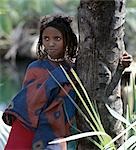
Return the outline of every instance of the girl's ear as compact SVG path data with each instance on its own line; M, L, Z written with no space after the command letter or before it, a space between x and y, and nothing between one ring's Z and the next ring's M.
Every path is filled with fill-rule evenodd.
M66 41L64 37L64 48L65 50L67 46L68 48Z
M68 46L65 47L66 52L68 52Z

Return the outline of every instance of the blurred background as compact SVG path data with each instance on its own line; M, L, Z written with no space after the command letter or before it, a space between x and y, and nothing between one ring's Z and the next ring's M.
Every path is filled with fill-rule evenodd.
M5 107L21 87L21 85L26 67L32 61L36 59L35 53L37 40L39 32L38 28L39 26L39 21L40 17L49 14L60 13L64 13L76 18L77 10L80 0L1 0L0 3L0 110L4 110ZM136 61L136 4L136 0L127 0L126 9L125 37L124 40L125 40L126 50L132 55L134 60ZM75 20L73 27L77 33L77 25Z
M35 59L36 59L35 50L36 52L36 45L39 32L39 21L40 17L48 14L59 13L64 13L69 15L75 17L77 9L79 2L79 0L1 0L0 3L0 110L3 110L16 93L21 87L21 85L23 78L25 70L28 64Z

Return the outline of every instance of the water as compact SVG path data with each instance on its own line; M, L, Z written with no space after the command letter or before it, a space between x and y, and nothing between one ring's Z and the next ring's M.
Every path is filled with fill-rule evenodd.
M27 60L19 60L15 66L14 66L8 61L4 62L6 61L1 61L0 66L0 110L2 110L3 111L8 104L17 93L18 91L21 87L21 86L23 79L25 71L27 66L31 61L30 59L25 59Z

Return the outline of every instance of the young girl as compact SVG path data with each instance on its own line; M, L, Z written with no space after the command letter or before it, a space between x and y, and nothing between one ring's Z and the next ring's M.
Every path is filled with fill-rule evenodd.
M75 93L69 83L59 65L60 64L64 67L68 74L69 72L69 68L73 66L72 61L76 56L77 52L77 39L70 26L71 20L69 17L57 16L45 17L41 20L40 33L37 52L39 60L35 61L28 66L24 80L22 89L13 100L9 107L5 111L3 115L3 119L5 123L12 126L12 127L7 144L4 150L26 150L31 149L58 150L62 150L66 149L65 143L61 145L48 145L48 142L58 138L62 138L71 134L72 123L75 113L75 108L73 104L69 98L66 94L67 92L74 101L75 99ZM125 67L129 66L131 62L131 56L126 53L125 52L121 60L121 64ZM64 89L60 88L60 85L63 86Z
M12 126L12 127L7 144L4 150L16 150L14 149L23 150L32 149L59 150L66 149L65 143L60 145L48 145L48 142L58 138L62 138L71 134L72 123L75 113L75 108L73 104L69 98L66 93L68 93L73 100L75 100L75 93L59 65L60 64L64 67L68 74L71 67L73 66L72 61L76 56L77 52L77 38L72 29L70 25L72 21L69 17L59 15L55 15L57 16L44 17L41 21L40 31L37 54L40 59L33 62L28 66L21 91L16 95L9 106L5 111L3 115L3 119L5 123ZM60 84L65 89L60 88Z

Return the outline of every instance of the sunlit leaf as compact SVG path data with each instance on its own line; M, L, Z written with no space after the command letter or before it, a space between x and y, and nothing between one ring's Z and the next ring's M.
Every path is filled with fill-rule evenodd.
M82 133L74 135L64 138L63 138L49 142L49 144L55 144L59 143L66 142L79 139L82 138L91 136L100 135L109 136L104 132L84 132L86 133Z
M136 144L136 136L132 136L128 139L126 139L128 140L124 142L117 150L127 150L129 148L133 148L130 146L133 146L133 144ZM136 145L135 146L136 148Z
M132 129L130 128L134 128L132 127L136 126L136 121L130 125L129 126L129 127L124 130L118 135L114 138L106 145L105 144L105 148L107 148L113 143L116 141L130 130Z
M128 125L130 125L130 122L127 120L121 115L112 109L106 104L105 104L108 110L111 114L112 116L124 123Z

